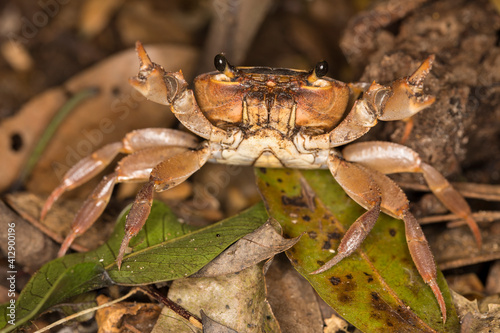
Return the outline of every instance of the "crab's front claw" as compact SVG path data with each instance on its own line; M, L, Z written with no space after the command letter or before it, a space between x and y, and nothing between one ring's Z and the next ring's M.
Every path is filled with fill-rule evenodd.
M409 77L397 80L392 84L391 89L386 90L384 89L377 91L378 85L375 84L371 86L368 92L374 92L374 101L377 105L380 113L378 117L380 120L387 121L399 120L408 118L431 105L435 102L435 97L430 95L423 95L423 81L430 71L435 57L432 55L427 58L417 70Z
M168 72L163 69L163 67L151 61L142 44L138 41L136 44L136 49L140 62L140 69L138 75L129 79L130 84L143 95L148 99L164 105L171 105L176 98L186 89L187 83L185 80L181 71L177 72Z

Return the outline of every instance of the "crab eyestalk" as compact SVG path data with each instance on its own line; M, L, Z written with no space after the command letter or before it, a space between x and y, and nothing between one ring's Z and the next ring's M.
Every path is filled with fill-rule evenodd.
M215 56L214 61L215 68L220 72L232 79L236 76L236 68L229 63L225 57L223 53L222 53Z
M326 75L328 71L328 64L326 61L322 61L318 63L317 63L315 67L310 73L307 79L309 83L313 83L319 79L320 78Z

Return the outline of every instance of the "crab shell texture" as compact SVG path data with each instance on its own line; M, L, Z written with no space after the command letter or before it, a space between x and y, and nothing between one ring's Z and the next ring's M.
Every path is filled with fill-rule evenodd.
M315 128L322 132L330 131L341 119L348 104L350 93L348 85L342 82L326 77L310 83L311 72L286 69L276 69L264 67L237 67L233 78L219 72L213 72L200 75L194 80L194 88L196 99L200 108L207 118L216 126L224 128L230 125L240 124L244 122L242 109L247 108L249 115L254 115L257 119L247 119L251 123L260 126L273 122L279 131L285 132L290 120L290 111L295 108L295 126L302 127Z

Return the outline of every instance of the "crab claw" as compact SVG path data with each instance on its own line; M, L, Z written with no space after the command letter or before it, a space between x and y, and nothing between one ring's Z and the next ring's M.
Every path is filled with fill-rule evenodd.
M422 85L425 78L429 73L432 67L432 65L435 59L435 55L430 55L420 66L408 79L408 83L415 86L420 86L418 87L422 88Z
M154 64L150 59L141 42L137 40L136 45L136 51L138 55L140 62L140 70L142 71L146 71L153 67L155 65Z
M385 92L380 97L376 95L375 102L380 104L380 112L379 119L386 121L398 120L408 118L431 105L435 102L435 96L423 95L423 82L430 71L435 57L432 55L427 58L417 70L409 77L397 80L392 85L389 94Z
M144 96L148 99L164 105L169 105L186 89L187 84L181 72L166 72L163 67L151 61L141 42L137 41L136 44L136 49L140 62L140 67L138 75L129 79L129 83Z

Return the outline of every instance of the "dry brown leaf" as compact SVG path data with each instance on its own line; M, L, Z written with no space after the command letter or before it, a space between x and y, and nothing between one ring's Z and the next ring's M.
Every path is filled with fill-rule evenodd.
M211 278L194 278L174 280L169 290L168 297L193 314L199 314L201 309L214 320L239 332L260 332L264 325L269 327L268 332L280 332L271 311L269 305L265 299L266 289L261 265L256 265L237 273ZM164 309L153 332L196 332L188 322L177 317L167 310ZM180 325L173 331L171 325Z
M452 229L447 229L440 233L428 233L427 237L436 259L439 268L443 270L499 259L500 257L500 247L497 245L500 244L500 221L481 225L481 231L483 238L483 245L481 249L478 248L469 229L465 226Z
M450 289L453 300L462 324L461 333L483 333L500 332L500 304L496 303L491 303L487 304L487 311L481 312L478 306L477 300L471 301L468 300L464 297Z
M491 267L486 281L486 285L485 292L490 295L493 294L500 294L500 260L497 260Z
M161 312L161 308L159 305L150 303L132 303L124 302L97 310L96 318L100 333L119 333L124 332L124 328L131 327L140 332L146 333L151 331L153 326ZM112 300L104 295L99 295L97 298L98 305L102 305Z
M31 193L25 192L17 192L6 195L6 200L11 207L22 217L43 233L55 241L60 244L70 231L72 218L76 213L82 204L82 200L78 199L74 200L62 200L56 203L45 219L39 222L39 214L45 201L45 197ZM99 218L97 222L85 233L85 237L78 237L72 245L71 249L81 252L85 252L96 248L104 243L113 230L113 224L109 223L103 223L103 219ZM50 259L54 259L57 252L52 253Z
M99 91L98 95L79 104L64 121L51 140L26 185L28 189L38 193L47 193L54 189L64 172L81 158L107 143L119 140L128 132L134 129L159 126L168 127L173 124L174 118L168 108L145 100L128 85L128 78L136 74L138 67L138 61L134 50L130 49L105 60L69 80L61 87L52 89L41 94L25 104L16 115L3 121L0 125L0 156L4 157L0 169L0 191L7 189L15 180L48 124L60 107L68 101L68 95L73 95L86 89L95 88ZM170 70L183 70L188 77L192 76L198 53L190 47L162 45L164 46L147 46L148 51L153 58ZM88 186L85 194L89 192L95 184Z
M5 257L12 257L8 254L9 250L8 234L11 227L14 231L15 237L15 248L20 250L15 252L15 259L16 263L22 266L27 271L34 272L44 264L52 259L56 256L58 249L58 245L47 237L35 227L15 213L0 200L0 248Z
M243 237L196 273L190 277L214 277L238 272L256 264L288 249L297 243L300 237L290 239L286 239L275 229L281 230L279 223L273 220L270 220L253 232Z
M462 295L466 296L469 298L473 297L478 298L482 297L484 290L484 286L477 274L473 273L466 273L468 274L456 275L452 275L446 276L446 279L450 288Z
M80 15L79 29L83 35L89 38L93 37L104 29L108 25L111 18L118 8L123 4L124 0L109 0L105 1L97 0L86 0L83 4Z
M22 107L20 111L13 116L4 120L0 124L0 156L2 156L2 163L0 163L0 191L5 191L17 178L29 155L51 119L55 113L68 99L61 88L56 88L45 91L32 99Z
M189 45L193 43L193 39L192 30L196 30L203 26L208 18L206 11L203 7L198 7L191 13L192 17L180 10L174 6L169 10L160 11L151 3L144 1L126 1L118 14L117 21L117 28L123 42L132 45L136 40L140 40L146 43L153 43L164 42ZM168 1L163 4L168 7ZM194 23L195 26L190 26Z
M266 283L268 295L268 300L278 321L283 332L292 333L314 333L322 331L323 323L320 307L314 290L307 280L306 280L287 262L278 257L271 265L266 274Z
M201 314L203 326L203 333L238 333L238 332L212 319L203 312L205 311L201 311Z

